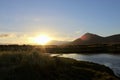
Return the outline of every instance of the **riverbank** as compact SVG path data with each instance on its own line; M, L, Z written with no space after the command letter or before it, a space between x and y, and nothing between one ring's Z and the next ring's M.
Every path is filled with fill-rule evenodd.
M101 65L89 62L81 61L77 61L73 59L67 58L56 57L51 57L43 53L39 53L39 52L34 51L30 53L15 53L13 54L12 52L8 54L9 53L0 54L0 80L119 80L114 74L112 70L109 68L103 65Z
M77 54L79 53L68 53L70 54L62 53L61 54L57 53L59 54L50 54L50 56L56 56L61 57L70 58L80 61L86 61L95 63L107 66L108 67L113 70L113 73L114 71L115 75L120 76L120 54L112 54L108 53L110 54L106 53L99 53L91 54L87 53L89 54L86 53L82 54L84 53L79 54L81 53Z

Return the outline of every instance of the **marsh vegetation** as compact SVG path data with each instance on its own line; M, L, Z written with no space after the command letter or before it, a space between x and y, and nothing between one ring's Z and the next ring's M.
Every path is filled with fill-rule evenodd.
M73 59L57 57L58 56L51 57L48 55L44 53L41 53L38 49L34 48L26 51L18 49L11 51L1 51L0 54L0 80L118 80L118 78L116 77L111 69L103 65L101 65L89 62L81 61L77 61Z

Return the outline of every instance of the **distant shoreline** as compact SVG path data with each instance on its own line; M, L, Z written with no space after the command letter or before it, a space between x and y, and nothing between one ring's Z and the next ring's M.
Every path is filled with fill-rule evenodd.
M39 45L0 45L0 51L20 51L18 50L27 51L31 51L32 49L36 49L43 53L114 53L119 54L120 52L120 44L111 44L113 45L107 44L94 44L92 45L58 45L60 46L56 45L47 45L43 46Z

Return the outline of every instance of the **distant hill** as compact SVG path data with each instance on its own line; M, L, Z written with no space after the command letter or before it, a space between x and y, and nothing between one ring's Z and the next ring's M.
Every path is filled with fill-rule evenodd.
M68 41L61 41L53 40L49 42L48 45L59 45L68 44L70 42Z
M85 33L84 35L79 38L75 39L75 40L70 42L68 41L58 41L54 40L49 42L48 45L85 45L98 44L115 44L120 43L120 34L117 34L105 37L100 36L96 34L90 33Z
M120 43L120 34L112 35L113 36L103 37L95 34L89 33L84 34L82 37L81 37L77 39L76 39L69 44L72 45L83 45L96 44L113 44Z
M106 37L105 38L108 44L109 43L120 43L120 34L115 34L117 35L114 35Z

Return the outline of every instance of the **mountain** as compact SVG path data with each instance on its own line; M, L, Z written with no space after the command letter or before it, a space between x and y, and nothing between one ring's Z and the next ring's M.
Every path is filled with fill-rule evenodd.
M107 44L108 43L120 43L120 34L115 34L117 35L114 35L106 37Z
M59 45L68 44L70 42L66 41L61 41L53 40L49 42L48 45Z
M87 33L85 34L79 38L71 42L70 45L84 45L97 44L111 44L120 43L120 34L112 35L113 36L103 37L95 34L89 33Z

